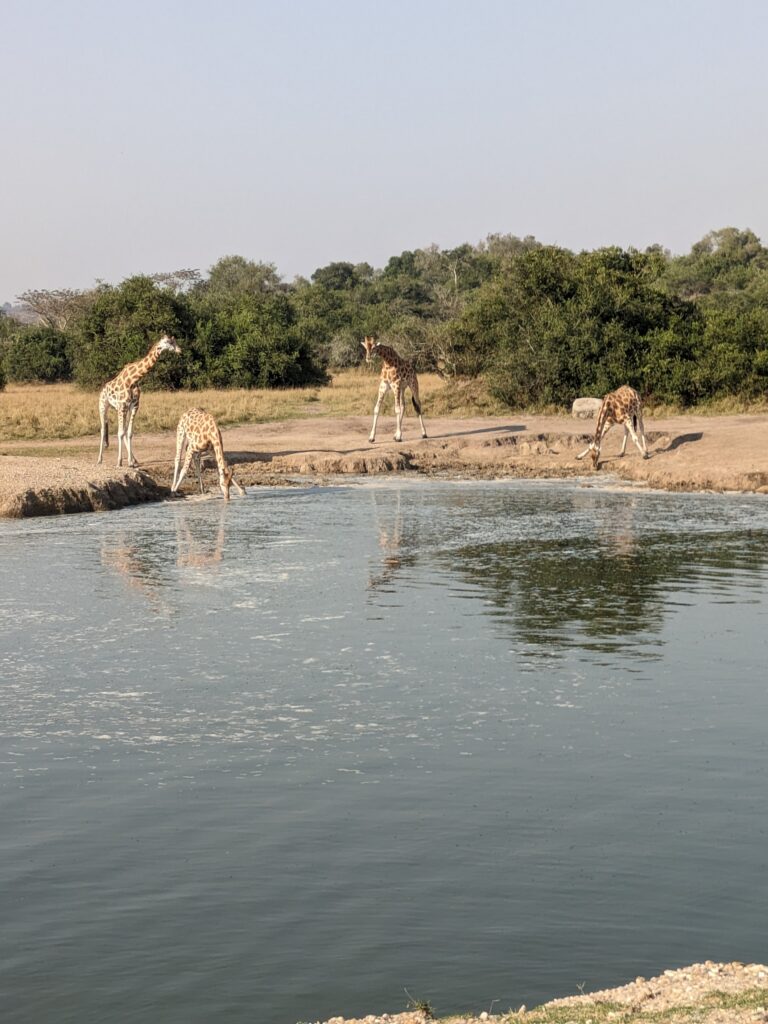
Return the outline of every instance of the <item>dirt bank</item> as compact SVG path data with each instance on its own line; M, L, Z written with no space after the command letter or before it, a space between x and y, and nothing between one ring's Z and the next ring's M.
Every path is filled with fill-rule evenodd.
M713 417L681 417L647 422L651 458L643 461L630 441L625 458L618 458L622 432L614 428L605 441L599 473L588 462L575 459L590 437L595 423L566 417L522 417L512 415L506 418L428 419L429 439L420 439L414 419L407 419L402 444L391 440L391 421L380 421L379 441L369 444L370 417L312 418L234 427L224 431L225 446L243 484L275 483L300 474L314 480L345 474L417 473L465 478L552 478L612 476L643 486L671 490L768 492L768 415ZM99 509L164 497L171 478L175 439L174 434L138 434L133 445L142 466L139 473L115 469L111 450L103 467L93 465L99 444L96 437L63 442L6 442L0 446L0 515L29 515ZM207 475L208 487L216 487L215 474ZM193 490L194 480L184 484Z
M707 962L675 970L669 970L652 979L638 978L625 986L551 1001L538 1008L527 1011L520 1007L496 1013L482 1011L476 1014L438 1018L443 1024L564 1024L629 1024L636 1022L679 1024L756 1024L768 1021L768 967L758 964ZM331 1017L325 1024L424 1024L433 1018L430 1011L413 1010L400 1014L371 1015L354 1019Z
M56 458L5 456L0 458L0 516L17 518L89 511L103 511L148 501L158 500L168 495L169 489L141 470L118 470L114 467L97 467L81 458L67 457Z

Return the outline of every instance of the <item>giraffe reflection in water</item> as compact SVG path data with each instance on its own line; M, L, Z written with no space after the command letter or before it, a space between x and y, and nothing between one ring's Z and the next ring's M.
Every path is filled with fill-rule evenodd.
M406 521L403 511L400 490L396 491L393 504L390 493L382 493L374 489L371 493L380 551L380 556L376 570L369 569L368 590L390 592L400 572L414 565L416 560L418 529L413 517Z
M226 506L221 505L217 522L212 523L210 518L189 514L182 508L175 510L175 530L166 543L158 543L158 533L148 530L122 530L114 534L105 534L101 541L100 559L103 566L118 576L129 591L144 599L157 614L167 614L173 610L169 599L175 569L217 569L223 561L226 535Z
M177 550L176 565L181 568L194 568L217 567L222 563L225 541L225 528L226 508L222 506L219 511L218 525L214 533L208 520L202 523L188 516L182 511L176 516L176 536Z
M153 535L126 530L122 530L115 534L107 534L103 537L100 555L102 565L117 575L129 591L144 599L156 613L167 615L172 609L163 592L167 577L159 552L153 545Z

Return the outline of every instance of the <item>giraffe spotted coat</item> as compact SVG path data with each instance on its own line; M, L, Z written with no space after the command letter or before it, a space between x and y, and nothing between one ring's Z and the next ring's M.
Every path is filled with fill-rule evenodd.
M138 465L132 451L132 437L134 420L139 407L141 391L138 382L152 369L164 350L179 353L181 350L174 338L165 334L149 350L143 358L127 364L116 377L106 383L101 390L99 398L100 433L100 447L97 463L101 464L104 450L109 444L108 411L110 407L117 411L118 453L117 465L122 467L122 453L124 439L126 444L129 466L134 467Z
M612 425L621 424L624 428L624 435L620 455L624 456L628 435L631 436L643 458L649 458L643 422L642 404L639 393L627 384L604 396L598 416L594 438L583 452L576 456L578 460L590 453L594 469L599 468L600 451L603 438Z
M427 436L420 405L418 379L412 362L402 357L391 347L377 343L373 337L366 336L361 344L364 349L366 362L370 363L374 356L381 358L383 364L380 376L378 394L373 414L373 421L369 441L373 444L375 437L377 420L383 399L388 390L392 390L395 400L396 427L394 441L402 441L402 422L404 413L406 388L410 388L413 406L419 418L423 439Z
M245 491L234 477L234 472L228 463L224 454L222 436L214 418L208 411L197 408L189 409L180 419L177 428L177 438L174 477L171 490L174 494L178 489L188 470L194 456L195 459L200 492L203 493L201 458L206 451L212 450L217 464L220 485L225 501L229 501L231 483L235 486L240 494L244 495Z

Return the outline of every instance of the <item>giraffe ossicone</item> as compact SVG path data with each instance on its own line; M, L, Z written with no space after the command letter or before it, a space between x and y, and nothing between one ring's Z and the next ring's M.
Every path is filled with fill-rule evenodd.
M402 422L404 414L406 388L410 388L413 406L419 418L423 439L427 436L420 405L418 380L412 361L402 357L391 347L377 343L373 337L367 335L361 344L364 349L366 362L370 363L374 355L380 357L383 363L380 377L378 394L373 414L373 421L369 441L374 444L378 416L383 399L388 390L392 390L395 400L396 429L393 440L400 442L402 438Z
M109 444L108 411L110 407L115 409L117 413L118 445L117 465L122 466L123 440L126 444L129 466L133 468L139 465L132 452L133 423L140 404L141 391L138 383L154 366L164 351L180 353L181 349L174 338L165 333L157 342L153 344L142 359L126 364L117 376L106 383L101 390L99 398L100 433L100 446L97 464L101 464L104 450Z
M204 492L201 467L201 458L206 451L212 450L217 464L220 486L225 502L230 500L230 486L233 484L241 495L245 495L245 490L234 477L234 471L229 465L224 454L221 433L213 416L207 411L194 407L182 415L177 426L177 439L173 481L171 489L172 493L176 493L187 472L194 456L201 495Z
M612 425L621 424L624 428L624 434L620 457L624 455L628 436L632 437L633 441L645 460L649 457L644 427L642 404L639 393L627 384L604 396L598 415L594 438L585 450L575 457L580 460L590 453L594 469L599 468L600 449L604 437Z

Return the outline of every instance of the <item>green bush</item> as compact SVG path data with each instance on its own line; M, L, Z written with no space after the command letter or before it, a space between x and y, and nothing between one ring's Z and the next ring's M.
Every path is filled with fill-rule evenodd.
M72 372L69 356L69 338L65 333L46 326L34 326L27 328L21 328L11 337L4 358L4 367L8 380L16 382L43 382L47 383L70 380Z

